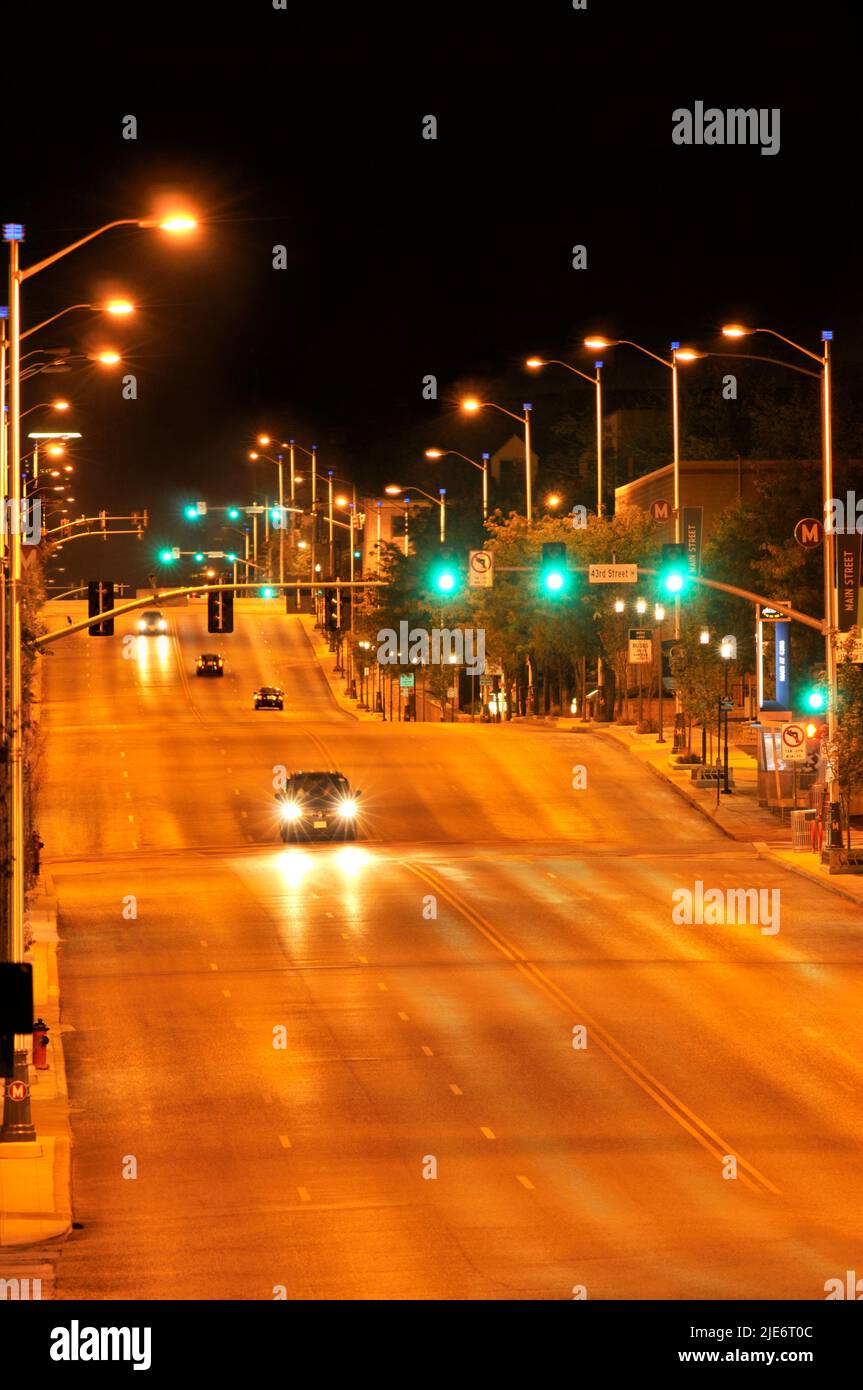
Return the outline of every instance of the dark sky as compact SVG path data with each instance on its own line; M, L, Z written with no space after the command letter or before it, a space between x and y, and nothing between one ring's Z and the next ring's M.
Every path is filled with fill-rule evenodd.
M514 409L533 394L516 369L526 352L565 356L596 327L664 350L673 337L707 346L728 317L756 318L816 346L822 326L836 330L837 371L860 371L859 185L855 94L833 75L841 35L830 6L588 3L580 12L567 0L528 4L303 4L153 5L41 5L21 14L15 36L21 61L8 89L1 214L27 224L26 265L114 217L147 215L160 195L177 189L206 221L201 233L183 244L137 229L111 234L25 285L25 327L71 303L123 288L142 306L134 320L119 324L73 315L39 342L79 350L116 342L138 378L138 401L123 401L118 379L95 369L29 386L25 406L59 390L73 398L83 434L76 500L81 509L150 507L154 525L141 547L115 550L118 577L141 578L159 542L185 542L179 508L188 499L247 500L251 482L244 456L259 428L320 445L321 464L366 486L428 478L404 443L411 430L451 429L456 387L492 383ZM781 107L781 150L772 158L748 148L681 148L671 144L672 110L699 100L714 106ZM65 551L74 573L104 562L104 551L80 541ZM648 379L621 351L607 369L621 383ZM541 410L571 409L571 386L562 381ZM571 269L571 247L587 245L588 270ZM439 401L422 399L424 375L437 376ZM475 425L465 425L464 452L482 448ZM122 139L123 116L137 116L138 140ZM438 140L422 139L422 118L437 116ZM272 269L273 246L287 247L287 269Z

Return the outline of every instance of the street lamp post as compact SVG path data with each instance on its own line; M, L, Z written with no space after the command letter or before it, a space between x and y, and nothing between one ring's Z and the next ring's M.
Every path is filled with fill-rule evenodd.
M523 404L524 415L520 416L496 403L488 401L481 401L474 397L468 397L462 400L461 407L466 413L474 413L485 407L493 408L524 425L525 464L526 519L529 526L532 522L532 465L530 436L532 404L528 403Z
M21 526L14 527L10 538L8 596L9 690L8 753L10 796L10 905L6 938L0 944L0 960L23 962L25 889L23 763L23 694L21 632L21 601L22 547ZM103 233L121 226L158 227L170 231L187 231L196 225L193 218L180 216L160 219L117 218L29 267L21 268L19 250L25 234L22 224L4 223L3 238L9 245L9 433L10 444L8 477L14 514L21 517L21 284ZM30 1115L29 1101L11 1101L6 1087L0 1142L36 1138ZM29 1097L27 1055L17 1039L15 1050L15 1079L22 1081ZM0 504L5 513L6 497L1 497Z
M449 455L457 456L482 472L482 509L483 521L486 522L488 511L488 465L489 455L486 451L481 454L482 462L481 464L456 450L442 450L434 447L425 450L425 458L432 460L437 460Z
M441 544L445 543L446 535L446 492L445 488L439 488L439 495L437 499L419 487L413 487L409 491L418 493L439 507L439 535ZM384 492L391 496L396 496L407 491L399 485L391 484L385 487ZM405 554L408 555L407 542L408 527L407 514L407 505L410 499L405 496Z
M656 742L661 745L667 742L664 736L663 717L664 684L663 675L663 625L665 617L665 607L661 604L657 603L654 608L654 616L659 626L658 665L658 736Z
M736 323L723 326L722 333L726 338L737 339L759 333L767 334L786 344L818 364L819 371L806 373L821 380L822 447L823 559L825 669L828 687L827 716L828 743L834 746L836 732L837 672L834 638L838 625L836 586L836 548L831 501L833 496L832 389L831 345L833 338L832 330L823 330L821 334L822 351L819 355L770 328L750 328ZM833 807L840 800L839 778L834 774L829 783L829 799ZM827 847L833 848L833 814L828 819ZM771 359L763 359L798 372L804 370L792 364Z
M528 358L525 364L528 368L538 369L548 365L558 365L593 385L595 390L597 480L597 517L603 516L603 461L602 420L602 389L601 378L602 360L595 360L595 376L592 377L564 361L557 359L542 359L538 357Z

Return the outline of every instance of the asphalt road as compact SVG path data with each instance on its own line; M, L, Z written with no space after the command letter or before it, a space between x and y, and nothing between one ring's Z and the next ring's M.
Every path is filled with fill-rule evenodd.
M208 638L201 608L172 609L166 638L77 638L58 642L45 662L42 835L59 896L64 1037L73 1109L75 1230L56 1269L58 1298L270 1299L282 1287L290 1299L570 1299L582 1285L590 1298L824 1298L824 1281L860 1264L861 1081L859 1004L863 939L858 908L726 839L623 751L600 739L538 727L360 723L335 704L300 624L275 605L239 605L235 634ZM357 845L283 846L278 839L272 778L279 767L339 767L363 793L364 835ZM672 892L704 887L779 889L782 930L766 935L757 924L679 925L672 921ZM279 683L288 691L284 714L251 709L256 684ZM195 680L195 655L219 648L227 660L224 680ZM587 787L573 788L573 767L586 768Z

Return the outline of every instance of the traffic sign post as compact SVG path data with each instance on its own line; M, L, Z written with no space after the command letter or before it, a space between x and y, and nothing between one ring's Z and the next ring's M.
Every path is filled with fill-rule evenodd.
M653 658L652 629L638 629L630 628L628 640L628 662L633 665L652 665Z
M469 554L468 575L468 587L491 588L494 582L494 556L491 552L483 550L471 550Z
M802 763L806 761L806 733L804 724L793 722L783 725L781 732L781 754L783 762L791 764Z

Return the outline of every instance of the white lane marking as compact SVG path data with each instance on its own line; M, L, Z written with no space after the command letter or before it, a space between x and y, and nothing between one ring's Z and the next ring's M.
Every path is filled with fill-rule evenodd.
M409 1016L404 1012L398 1011L398 1017L403 1021L409 1021Z
M461 1095L464 1093L459 1086L455 1083L449 1083L449 1087L454 1095Z
M531 1181L525 1175L516 1175L517 1181L527 1190L533 1191L535 1188Z
M432 1049L426 1045L421 1045L421 1050L425 1055L430 1057L434 1055Z
M292 1145L290 1138L286 1135L279 1135L280 1141L283 1148L290 1149Z
M485 1126L480 1126L480 1130L486 1139L491 1140L495 1139L497 1137L494 1133L489 1127Z
M219 967L218 964L210 962L210 967L211 971L218 971Z

